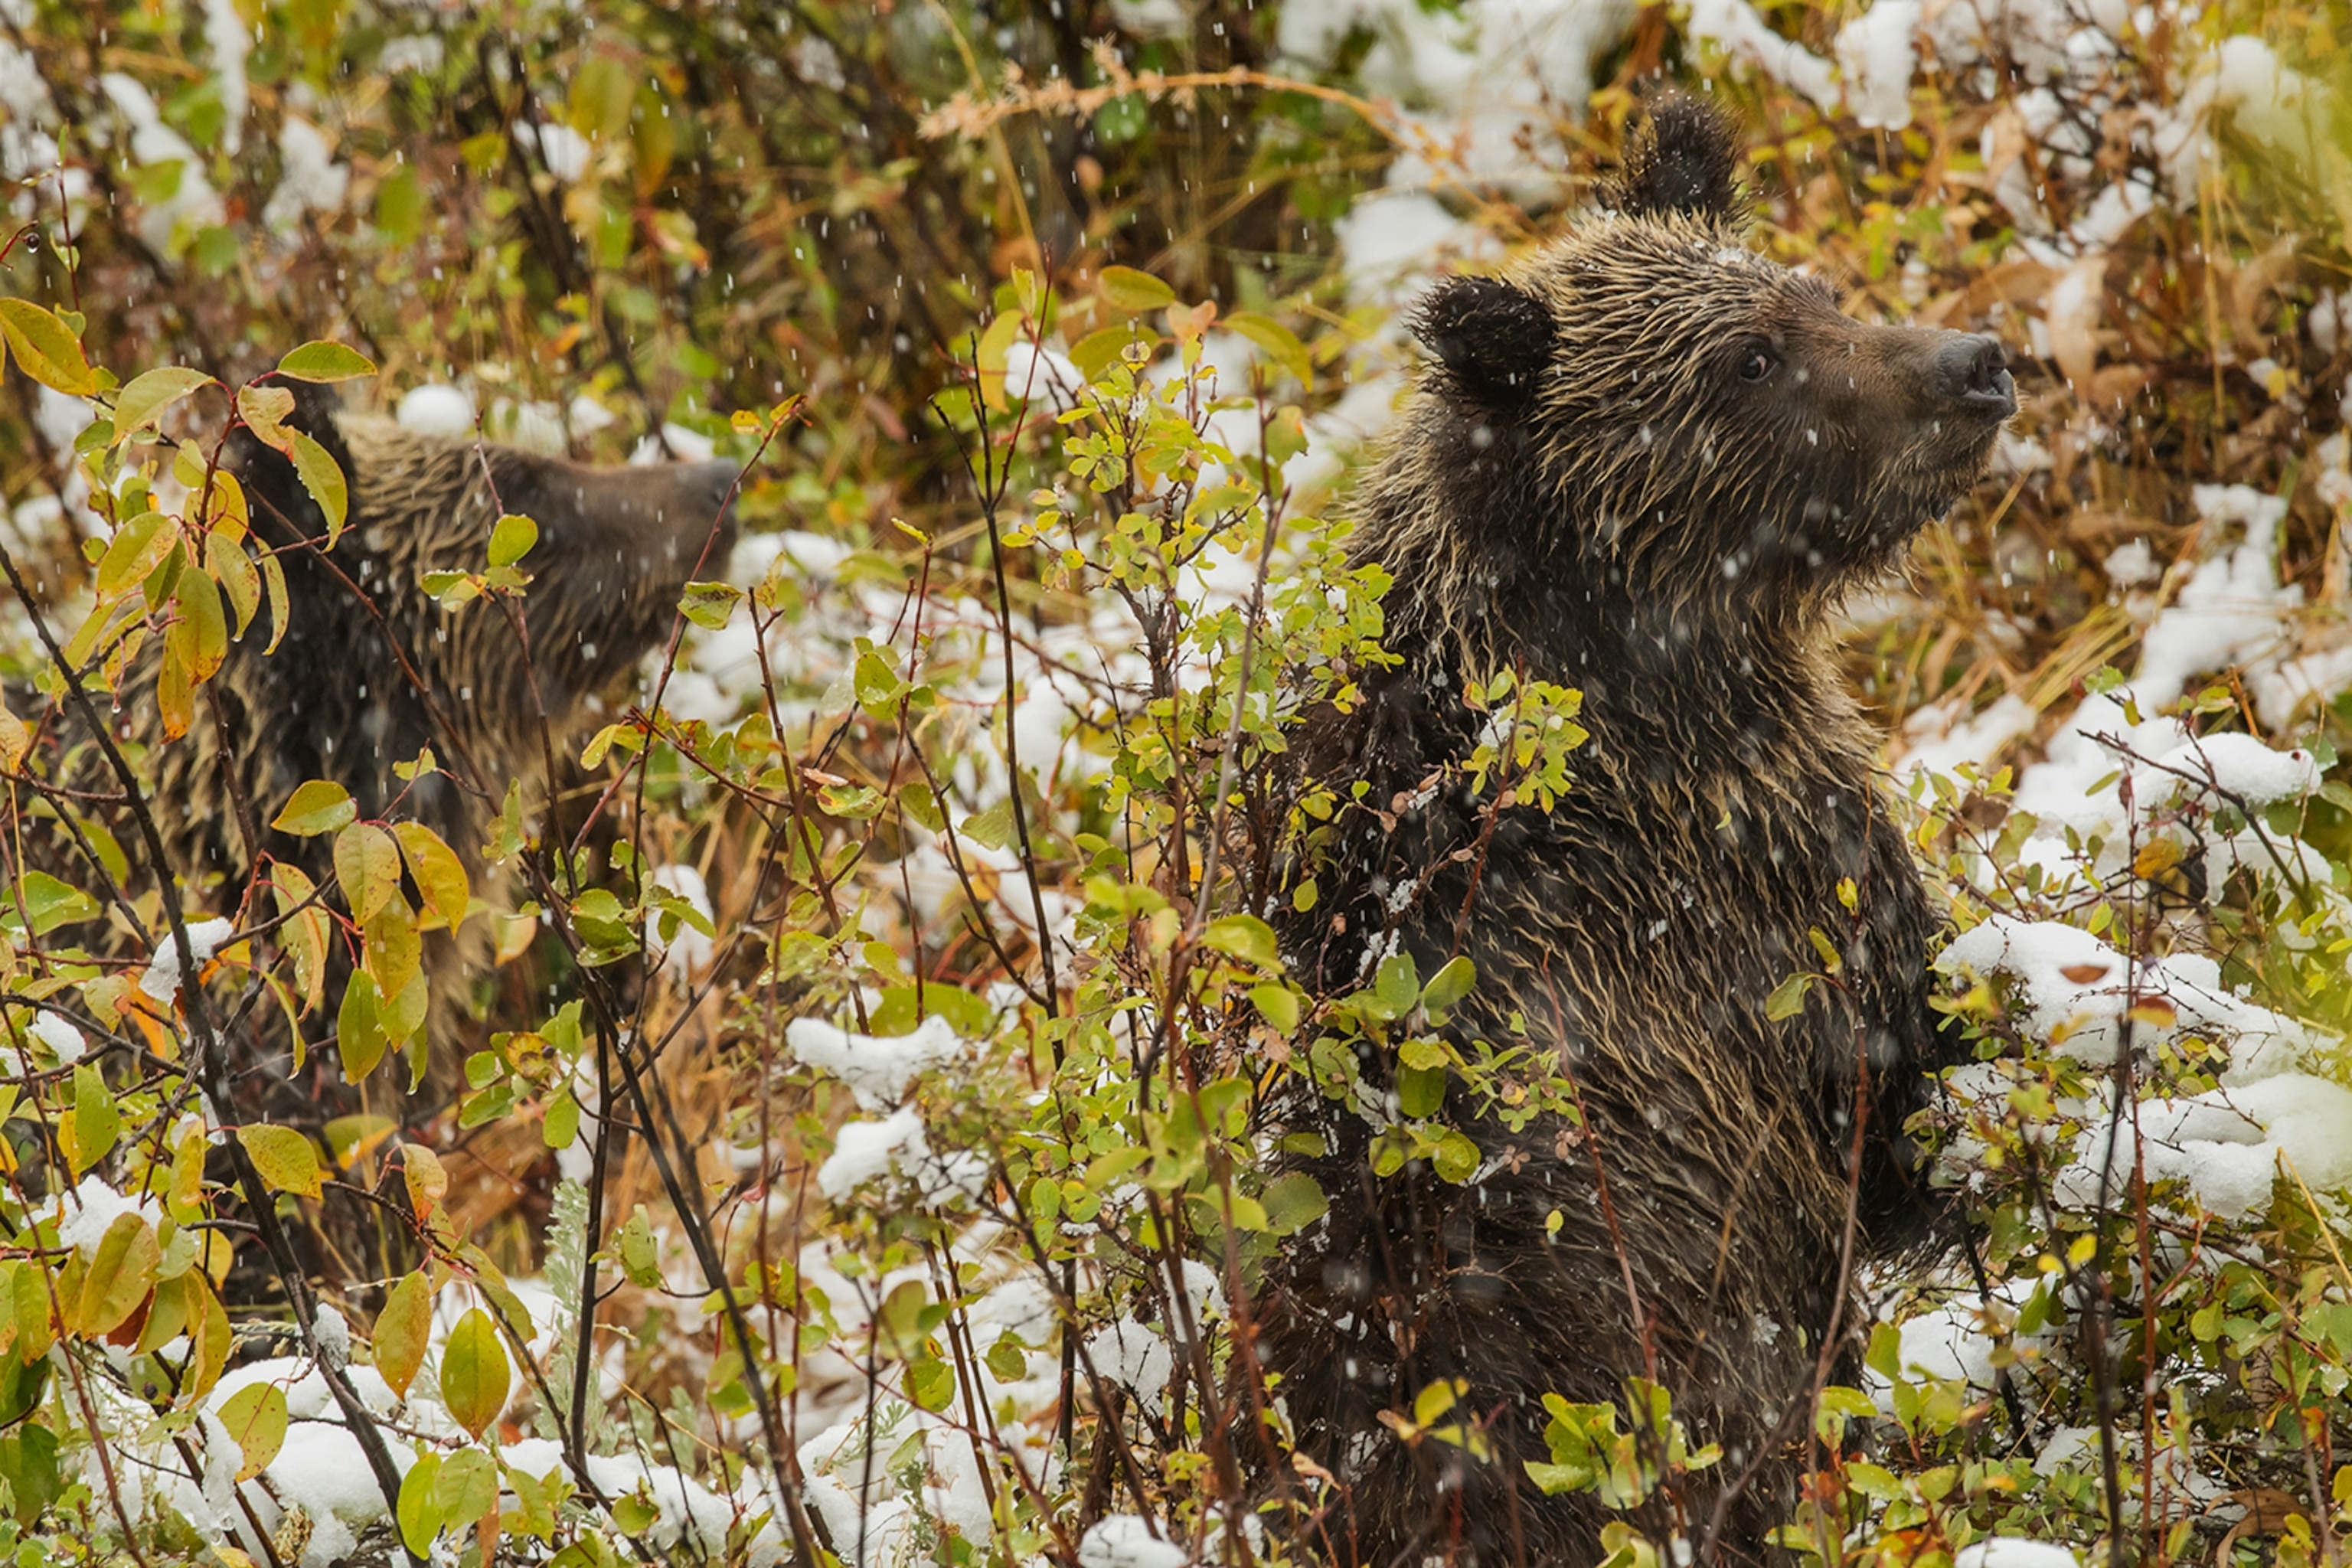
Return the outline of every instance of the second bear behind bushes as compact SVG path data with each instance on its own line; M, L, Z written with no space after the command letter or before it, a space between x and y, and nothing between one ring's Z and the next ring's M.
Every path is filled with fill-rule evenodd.
M1903 1131L1937 1057L1925 969L1934 917L1900 829L1871 777L1878 743L1832 660L1835 609L1978 480L2015 397L1993 339L1858 324L1826 287L1753 253L1735 205L1736 142L1720 117L1690 100L1666 100L1630 156L1611 205L1499 278L1456 278L1424 301L1415 324L1435 363L1359 500L1355 554L1390 569L1386 644L1401 663L1366 676L1360 707L1311 720L1297 748L1307 774L1355 799L1316 868L1322 900L1283 933L1293 969L1327 994L1366 984L1385 954L1409 953L1423 977L1466 953L1477 981L1445 1028L1456 1040L1535 1046L1575 1084L1583 1119L1543 1118L1516 1133L1448 1095L1483 1160L1461 1185L1415 1165L1384 1180L1371 1167L1393 1064L1366 1047L1354 1093L1294 1104L1286 1131L1317 1133L1327 1152L1303 1162L1331 1205L1268 1280L1258 1347L1304 1452L1335 1479L1329 1506L1310 1522L1316 1551L1351 1564L1598 1563L1610 1511L1589 1490L1543 1496L1523 1467L1549 1460L1543 1395L1622 1406L1629 1375L1664 1384L1694 1445L1721 1443L1724 1458L1639 1510L1636 1524L1715 1561L1758 1562L1792 1510L1817 1370L1846 1371L1857 1325L1841 1265L1852 1193L1857 1258L1916 1238L1930 1205ZM1502 671L1580 689L1588 742L1570 758L1575 782L1550 815L1473 796L1460 772L1489 721L1463 693ZM1483 1426L1492 1454L1397 1428L1425 1388L1462 1379L1451 1420ZM1811 931L1834 946L1837 971L1778 1019L1767 1003L1793 973L1823 969Z
M509 900L481 854L511 784L534 820L547 804L549 760L573 756L583 730L669 631L685 583L722 571L736 538L730 499L740 469L729 462L601 468L509 447L414 431L387 419L345 412L331 392L300 385L289 424L319 440L348 479L348 526L330 551L326 520L288 458L242 428L229 437L225 462L245 489L257 538L278 551L289 597L282 638L267 601L197 700L187 734L156 752L152 804L172 872L188 890L190 916L236 913L256 853L294 864L322 885L334 872L331 836L296 837L268 826L299 784L316 778L343 786L362 819L414 819L433 829L463 863L474 889L497 909ZM448 1085L478 1030L468 1026L467 994L491 958L488 926L476 918L456 938L428 936L422 954L433 997L428 1034L437 1079ZM419 583L428 571L481 569L491 528L501 513L523 513L538 523L538 541L521 563L532 576L521 603L530 657L508 617L486 601L445 610ZM246 1031L267 1037L232 1047L240 1078L285 1074L274 1006L246 1010ZM121 738L148 743L162 738L151 671L132 680L115 713ZM349 962L335 941L323 1007L303 1023L314 1047L331 1041ZM332 1115L341 1102L291 1084L286 1114ZM429 748L439 766L407 781L394 772ZM249 925L277 912L267 894L245 912Z

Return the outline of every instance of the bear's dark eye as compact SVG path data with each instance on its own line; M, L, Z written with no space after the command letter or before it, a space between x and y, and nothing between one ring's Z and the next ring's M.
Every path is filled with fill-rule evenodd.
M1776 362L1769 351L1762 345L1751 343L1741 351L1738 365L1738 374L1742 380L1752 383L1761 383L1770 374Z

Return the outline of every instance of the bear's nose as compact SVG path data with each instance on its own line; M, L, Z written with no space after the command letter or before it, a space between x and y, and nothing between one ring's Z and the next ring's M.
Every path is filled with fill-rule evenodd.
M2005 418L2016 412L2013 379L2007 368L2005 351L1998 339L1985 333L1955 337L1936 351L1930 363L1930 384L1939 400L1991 416Z

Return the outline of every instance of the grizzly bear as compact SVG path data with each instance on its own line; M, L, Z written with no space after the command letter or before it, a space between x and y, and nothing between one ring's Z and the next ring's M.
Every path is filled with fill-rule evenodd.
M1297 748L1307 773L1354 800L1319 850L1320 900L1280 933L1294 973L1326 994L1365 984L1384 955L1407 953L1423 978L1464 954L1476 980L1440 1032L1457 1042L1533 1047L1572 1088L1576 1110L1512 1130L1450 1091L1445 1108L1483 1157L1461 1185L1415 1163L1383 1180L1372 1162L1397 1079L1384 1049L1358 1047L1361 1084L1291 1105L1285 1128L1330 1206L1265 1280L1255 1346L1304 1455L1333 1479L1308 1527L1319 1552L1345 1563L1594 1563L1611 1511L1588 1489L1544 1496L1524 1467L1550 1460L1543 1395L1624 1408L1629 1376L1664 1385L1692 1445L1723 1451L1632 1511L1631 1523L1711 1561L1758 1562L1792 1510L1817 1377L1851 1369L1853 1261L1920 1240L1933 1206L1904 1129L1939 1057L1926 963L1936 920L1897 818L1872 779L1877 741L1831 658L1836 607L1979 480L2015 395L1995 339L1855 321L1826 286L1754 253L1738 206L1736 141L1716 111L1679 98L1659 101L1602 210L1498 277L1456 277L1419 306L1415 331L1435 358L1360 493L1351 553L1389 569L1384 641L1395 666L1364 672L1360 705L1311 717ZM1474 794L1462 768L1490 721L1464 693L1501 670L1580 690L1589 741L1570 756L1572 784L1549 814ZM1449 1420L1483 1432L1475 1445L1411 1429L1417 1394L1447 1378L1464 1384ZM1664 1450L1644 1415L1629 1421L1651 1460ZM1785 981L1822 971L1791 1014Z
M565 766L583 726L670 630L684 584L722 569L734 542L731 497L740 469L730 462L604 468L344 413L333 393L295 384L296 408L286 423L318 440L348 479L348 525L331 551L326 520L288 458L241 426L227 441L225 464L243 486L258 541L278 550L289 598L282 638L267 602L197 700L196 721L180 741L152 748L154 817L173 874L188 891L190 911L234 912L257 854L294 864L322 885L334 871L331 837L297 837L268 826L299 784L318 778L342 785L363 818L413 819L431 827L461 860L475 893L501 907L509 868L488 868L483 852L511 784L533 818L546 805L549 758ZM433 998L426 1037L446 1084L470 1045L469 995L491 957L488 928L475 918L451 938L428 937L423 956ZM528 660L513 621L488 602L445 609L419 583L428 571L483 568L489 531L501 513L523 513L539 525L521 606ZM161 739L152 667L133 679L116 711L121 738L148 743ZM231 1050L242 1078L285 1074L269 1008L247 1009L245 1032L263 1047ZM314 1045L331 1041L349 955L334 942L325 1006L304 1023ZM404 779L394 770L430 748L438 767ZM307 1122L339 1101L330 1092L309 1101ZM266 898L247 912L255 921L276 913Z

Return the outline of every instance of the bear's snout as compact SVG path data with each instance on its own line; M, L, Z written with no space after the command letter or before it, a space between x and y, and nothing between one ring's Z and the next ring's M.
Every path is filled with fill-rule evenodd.
M1932 395L1942 403L1993 418L2005 419L2017 412L2014 386L2000 341L1988 334L1958 335L1934 351L1927 371Z

